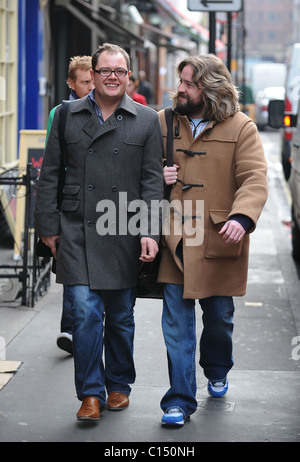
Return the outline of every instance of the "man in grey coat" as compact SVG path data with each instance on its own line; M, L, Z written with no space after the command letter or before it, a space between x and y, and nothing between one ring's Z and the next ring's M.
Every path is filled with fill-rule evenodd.
M129 405L130 385L136 380L133 356L134 322L133 308L135 303L137 274L140 261L152 261L157 254L160 229L160 223L157 205L163 196L162 151L162 137L157 113L148 107L137 104L125 93L130 73L130 62L127 52L116 45L104 44L93 53L91 73L95 88L84 98L71 102L66 122L64 138L67 156L67 163L60 211L57 202L57 196L63 155L59 144L58 129L60 107L56 110L43 161L36 198L35 215L37 230L44 243L50 247L54 256L57 260L56 281L68 286L72 303L73 341L77 398L83 402L76 416L80 420L99 420L102 405L111 410L121 410ZM105 350L105 362L102 361L103 345Z

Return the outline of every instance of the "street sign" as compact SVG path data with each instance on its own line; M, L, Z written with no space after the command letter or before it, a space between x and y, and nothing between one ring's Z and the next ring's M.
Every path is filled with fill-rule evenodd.
M243 0L188 0L188 10L192 11L223 12L236 12L241 10L242 6Z

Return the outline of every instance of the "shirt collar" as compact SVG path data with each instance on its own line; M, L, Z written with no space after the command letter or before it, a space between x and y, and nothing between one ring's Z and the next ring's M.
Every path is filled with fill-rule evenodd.
M75 100L79 99L79 98L74 90L72 89L69 96L69 100Z
M117 111L121 109L131 113L135 115L137 114L136 107L134 101L128 96L126 92L125 92L116 110ZM89 93L88 98L89 101L92 106L97 112L97 107L101 114L101 110L98 105L95 99L95 89L94 89Z
M101 124L105 123L104 122L104 119L100 108L97 103L95 99L95 89L92 89L88 96L88 99L91 105L94 109L96 113Z

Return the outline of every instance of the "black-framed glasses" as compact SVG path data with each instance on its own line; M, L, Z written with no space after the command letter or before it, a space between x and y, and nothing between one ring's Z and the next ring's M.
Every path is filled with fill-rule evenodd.
M109 68L101 68L98 70L95 69L95 72L102 76L107 77L108 77L113 73L118 77L124 77L128 74L128 70L124 69L125 68L120 68L113 70Z

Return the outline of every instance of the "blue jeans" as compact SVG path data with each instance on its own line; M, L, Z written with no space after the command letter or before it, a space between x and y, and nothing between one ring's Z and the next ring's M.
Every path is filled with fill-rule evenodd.
M197 390L195 368L196 336L195 305L195 299L183 299L183 286L175 284L164 284L164 296L162 320L162 326L167 352L170 388L161 400L161 407L164 412L175 406L180 408L186 417L197 410L196 394ZM203 313L203 329L200 341L200 364L204 371L204 375L211 380L221 380L226 378L227 374L233 365L232 350L233 317L234 307L232 297L216 296L199 300Z
M96 291L90 290L89 286L77 285L67 287L72 306L73 342L75 373L75 383L78 400L91 396L96 397L101 403L106 404L106 393L119 392L129 395L131 390L129 383L135 382L135 370L133 358L133 346L135 325L134 320L134 309L136 294L135 288L119 290L106 290ZM103 361L103 346L105 363Z

